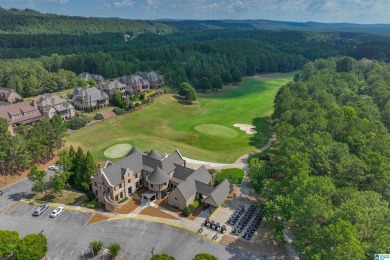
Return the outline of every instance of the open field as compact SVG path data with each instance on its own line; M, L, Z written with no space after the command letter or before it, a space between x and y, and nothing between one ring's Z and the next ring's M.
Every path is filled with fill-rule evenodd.
M198 100L192 105L183 105L180 98L176 95L165 95L156 99L154 103L137 112L113 118L72 134L67 139L67 145L80 146L84 149L90 150L96 161L104 161L108 159L104 155L105 150L115 144L129 144L143 151L154 149L160 152L171 152L178 148L184 156L194 159L225 163L232 163L240 156L264 145L270 137L268 118L273 113L273 99L279 87L292 79L294 73L283 74L279 73L244 79L240 86L228 86L222 93L206 94L199 94ZM257 135L249 135L233 126L233 124L251 124L256 126ZM208 124L212 125L212 129L208 130L203 127ZM222 132L225 129L229 129L229 133Z

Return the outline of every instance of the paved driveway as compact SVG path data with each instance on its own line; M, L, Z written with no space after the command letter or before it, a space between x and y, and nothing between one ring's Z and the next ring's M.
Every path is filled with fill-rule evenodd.
M85 225L91 214L67 210L55 219L48 218L52 209L50 208L40 216L34 218L32 214L36 206L23 203L7 216L3 210L28 194L31 188L31 183L26 179L12 186L4 189L0 199L0 229L17 230L21 237L31 233L38 233L42 231L47 236L49 243L48 259L81 259L81 251L86 252L89 242L93 240L101 240L106 247L111 243L116 242L120 244L125 254L125 259L150 259L152 247L155 253L167 253L174 256L179 260L192 259L194 255L203 251L216 255L220 259L266 259L261 256L226 247L206 240L188 231L167 225L146 221L130 219L111 221L89 225Z

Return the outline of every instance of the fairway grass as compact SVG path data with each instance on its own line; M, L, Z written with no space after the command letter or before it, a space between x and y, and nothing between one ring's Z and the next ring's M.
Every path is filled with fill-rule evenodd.
M115 159L120 158L125 156L129 153L132 148L132 145L128 144L117 144L110 147L104 151L104 156L107 158L111 159Z
M228 127L223 126L219 125L211 124L201 124L203 125L198 125L194 127L195 130L201 133L202 133L213 136L223 138L234 138L238 136L238 133L234 130Z
M280 86L292 80L294 73L269 75L260 77L244 79L240 86L227 86L222 93L204 94L198 94L198 100L192 105L183 105L178 101L177 96L169 94L159 97L150 105L136 112L112 118L71 134L67 139L66 145L80 146L86 150L90 150L95 160L103 162L108 159L104 154L105 150L116 144L129 144L143 151L154 149L162 153L170 153L178 148L185 157L199 160L222 163L233 163L242 155L261 147L268 142L271 135L267 120L273 111L273 100ZM235 123L255 125L257 134L249 135L232 127ZM227 129L234 131L235 136L228 138L219 135ZM195 128L203 125L210 125L214 127L204 129L199 132ZM212 132L217 134L209 134L212 128Z

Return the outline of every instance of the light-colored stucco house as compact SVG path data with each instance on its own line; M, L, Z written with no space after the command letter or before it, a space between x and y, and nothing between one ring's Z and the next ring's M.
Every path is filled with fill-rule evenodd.
M41 96L40 97L37 101L37 105L43 116L49 119L51 119L54 115L58 114L64 120L68 120L75 116L76 112L76 111L72 104L57 96L50 93L46 93Z
M14 90L13 89L0 87L0 101L3 101L9 103L16 103L21 101L22 99L22 97Z
M0 107L0 117L5 118L9 124L8 131L13 135L17 133L17 127L21 125L31 126L35 123L44 119L41 113L37 107L35 101L31 102L20 102L18 103L5 105Z
M84 111L84 110L89 109L95 110L96 109L101 109L107 107L107 106L109 102L109 96L102 90L96 89L98 88L94 87L87 88L78 87L73 90L72 97L72 101L73 105L76 109Z
M103 167L99 162L96 174L92 178L92 185L93 191L98 200L104 203L106 210L111 211L115 209L119 206L117 202L123 198L130 197L143 186L149 190L141 195L146 200L160 199L168 196L168 203L175 207L182 209L191 204L196 200L200 200L204 205L212 210L219 206L226 198L230 191L230 184L226 180L216 187L210 185L212 177L204 165L195 170L186 167L186 162L183 158L178 150L170 154L166 154L162 155L153 150L148 153L141 152L134 147L126 157L114 164L108 161Z

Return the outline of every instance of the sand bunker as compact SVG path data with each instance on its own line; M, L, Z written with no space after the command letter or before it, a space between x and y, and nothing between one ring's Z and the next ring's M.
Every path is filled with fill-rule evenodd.
M248 134L249 134L253 135L257 133L257 132L258 131L254 130L255 126L247 124L234 124L234 127L238 127L239 128L243 131L244 131Z
M132 149L132 146L129 144L118 144L113 146L112 146L105 150L104 152L104 156L108 158L113 159L120 158L126 156L128 152Z

